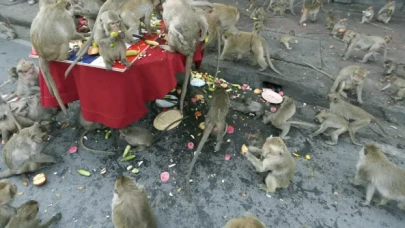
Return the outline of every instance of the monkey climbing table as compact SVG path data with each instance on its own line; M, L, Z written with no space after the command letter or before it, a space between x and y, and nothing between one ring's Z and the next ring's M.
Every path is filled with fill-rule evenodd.
M146 57L134 59L128 58L132 64L128 70L121 72L114 68L120 67L120 64L113 65L113 71L108 71L97 66L91 66L91 64L84 64L76 65L65 80L64 74L71 61L52 61L50 64L50 70L62 99L65 104L80 100L81 108L84 119L94 122L99 122L111 128L122 128L140 119L149 112L144 103L162 98L176 86L176 73L185 71L185 56L178 53L172 53L164 51L158 47L145 49L141 47L141 52L143 49ZM50 94L45 82L40 71L40 88L41 104L45 107L59 107L55 97ZM197 48L193 59L198 69L203 57L200 43ZM142 40L137 44L133 45L127 49L138 50L138 46L146 44ZM152 39L162 44L166 41L162 39ZM36 59L38 56L33 52L29 56ZM84 56L83 61L88 57Z

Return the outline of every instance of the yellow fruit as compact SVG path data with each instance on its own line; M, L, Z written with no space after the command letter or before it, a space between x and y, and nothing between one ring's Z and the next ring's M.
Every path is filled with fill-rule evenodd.
M256 94L260 94L261 92L261 90L259 89L255 89L254 92Z
M138 50L127 50L126 52L126 56L133 56L138 55L140 51Z
M209 36L207 34L204 41L206 44L209 40Z
M117 32L112 32L111 31L110 36L115 37L117 37L119 33Z
M92 46L96 48L98 47L98 44L94 41L93 40Z
M246 145L244 143L241 148L241 153L244 154L248 151L248 149Z
M156 22L155 25L157 26L161 26L161 22Z
M309 154L308 154L304 156L306 157L305 158L308 160L312 159L311 158Z
M225 89L226 88L229 86L225 83L223 83L219 85L221 86L221 87Z
M205 122L201 122L198 127L202 130L206 129L205 128Z
M36 186L40 186L44 184L45 184L46 180L46 177L44 173L41 173L37 175L33 178L33 184Z
M116 42L110 44L110 48L114 48L116 46Z
M159 43L155 41L147 40L144 41L149 45L156 46L160 45L159 44Z
M77 169L79 170L75 170L81 175L86 176L88 177L91 176L90 172L87 171L82 169Z

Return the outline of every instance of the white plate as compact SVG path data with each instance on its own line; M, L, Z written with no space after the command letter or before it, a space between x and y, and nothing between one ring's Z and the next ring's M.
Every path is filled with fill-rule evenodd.
M262 95L263 99L264 99L269 102L275 104L279 104L283 101L283 97L279 94L270 89L263 89Z

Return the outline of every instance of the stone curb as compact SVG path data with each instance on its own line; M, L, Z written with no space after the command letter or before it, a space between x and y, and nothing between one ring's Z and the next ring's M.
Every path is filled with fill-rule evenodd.
M9 17L4 16L1 12L0 14L0 18L7 18L9 20L10 24L24 27L29 28L31 27L31 23L33 22L26 21L22 19L14 17L11 17L7 16Z

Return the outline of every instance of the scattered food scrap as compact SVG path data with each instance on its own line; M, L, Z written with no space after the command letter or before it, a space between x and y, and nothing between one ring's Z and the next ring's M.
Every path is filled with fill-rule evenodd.
M160 176L161 181L164 183L168 182L170 177L169 173L167 172L162 172Z
M45 184L47 179L46 178L45 174L43 173L39 173L41 174L36 174L38 175L34 176L33 180L33 184L36 186L41 186Z

